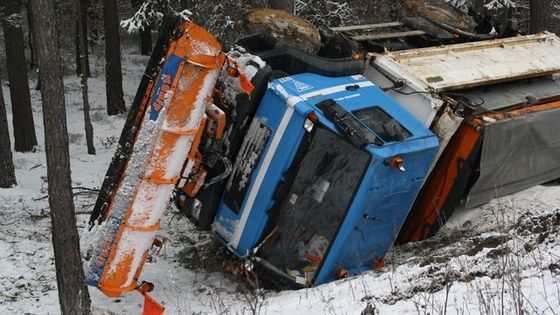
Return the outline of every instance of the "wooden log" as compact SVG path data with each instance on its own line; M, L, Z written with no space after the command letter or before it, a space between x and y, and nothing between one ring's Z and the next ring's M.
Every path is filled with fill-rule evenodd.
M452 6L436 0L404 0L404 6L407 16L419 16L429 20L447 24L451 26L467 32L473 32L476 26L474 20L469 16L461 12Z
M247 35L262 34L270 35L278 40L278 45L290 46L311 54L316 54L319 50L321 46L321 40L319 31L311 24L306 20L284 11L264 8L253 10L244 15L240 22L241 27Z

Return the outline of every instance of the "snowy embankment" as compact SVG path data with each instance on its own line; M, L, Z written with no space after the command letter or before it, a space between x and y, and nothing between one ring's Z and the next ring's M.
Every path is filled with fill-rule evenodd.
M398 313L427 314L508 314L519 313L560 314L560 186L536 186L521 193L496 200L480 208L459 212L437 236L427 241L396 247L389 253L383 270L369 272L356 277L304 290L282 292L245 290L242 281L223 270L230 269L222 260L230 261L231 257L208 234L199 232L183 218L174 215L171 208L164 221L160 236L169 240L160 256L150 257L142 276L157 286L152 296L166 305L168 314L245 313L278 314L358 314L365 310L378 311L382 314ZM47 189L40 96L39 91L32 91L35 123L40 144L37 153L14 154L18 187L0 190L0 314L58 314L55 270L50 235L50 222L48 214ZM73 183L74 187L99 188L118 139L125 117L107 117L104 106L105 97L103 75L95 70L90 83L91 113L95 131L96 156L87 155L84 135L78 78L71 76L65 78L68 124ZM95 314L139 314L143 298L138 293L131 293L118 300L107 299L94 288L90 288ZM123 64L125 100L130 105L147 58L127 54ZM95 192L76 188L75 198L78 226L83 231L96 197ZM93 61L92 69L102 69L102 64ZM4 86L4 94L9 105L9 90Z

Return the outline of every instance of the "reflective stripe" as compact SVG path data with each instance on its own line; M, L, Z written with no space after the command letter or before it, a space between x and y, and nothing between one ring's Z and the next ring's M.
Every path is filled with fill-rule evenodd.
M311 92L304 94L300 96L302 99L307 100L313 97L320 95L328 95L340 92L345 91L348 86L353 86L357 85L360 87L365 87L374 86L373 82L367 81L361 81L363 82L350 83L331 87Z
M373 82L367 81L361 81L363 82L349 83L335 86L307 93L297 96L291 96L286 100L287 108L278 127L268 150L249 193L246 203L242 210L240 219L235 228L235 231L231 240L230 239L230 244L233 248L237 248L246 224L253 207L256 198L268 169L294 111L294 107L298 103L319 95L328 95L340 92L345 91L348 86L358 85L360 87L365 87L374 86Z
M299 102L308 100L311 98L321 95L328 95L345 91L348 86L352 86L356 85L360 87L367 87L374 86L373 82L367 81L363 81L361 82L344 84L331 87L319 90L314 91L297 96L290 96L286 102L289 107L293 107Z
M232 247L237 248L242 234L255 201L256 197L264 178L281 140L294 111L294 107L287 107L282 119L275 133L269 148L263 160L263 162L258 172L244 207L242 211L240 220L236 227L231 243Z

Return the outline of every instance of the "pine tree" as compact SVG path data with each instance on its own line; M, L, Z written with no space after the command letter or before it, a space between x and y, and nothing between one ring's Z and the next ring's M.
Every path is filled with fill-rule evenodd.
M137 8L137 10L131 18L121 21L120 25L126 32L130 33L138 31L141 32L147 28L156 27L161 24L163 16L168 12L175 11L170 4L170 0L133 0L133 6Z
M43 112L43 119L45 134L45 146L47 165L48 191L56 272L59 298L62 314L90 314L90 303L89 294L84 282L84 276L79 245L79 238L76 223L71 183L70 166L63 80L60 54L58 50L53 4L52 0L31 0L35 27L35 39L39 68L39 74L42 84L41 89Z
M75 6L80 9L76 11L76 19L75 42L76 73L79 77L82 73L82 69L84 65L82 65L82 57L85 58L85 62L84 62L86 70L87 76L90 77L91 75L89 64L88 41L87 33L88 31L88 0L81 0ZM85 47L82 51L81 45ZM83 33L86 35L81 34L83 29Z
M270 0L270 7L274 9L277 9L286 11L292 13L294 12L294 0Z
M144 28L139 31L140 39L140 51L141 55L143 55L147 56L151 55L152 49L152 41L151 26L147 24Z
M87 14L78 14L83 11L82 4L87 3L87 1L81 0L76 0L76 4L78 19L77 23L78 29L78 49L79 53L78 56L80 68L89 70L87 62L87 37L84 25L88 24L83 22L87 18ZM93 127L90 120L89 111L90 107L88 93L88 75L81 72L81 78L83 102L83 106L86 141L88 154L96 155L93 139Z
M13 162L12 157L10 138L9 133L8 126L7 117L3 95L2 84L0 79L0 188L9 188L17 184L15 175Z
M21 23L22 23L21 4L20 0L3 0L6 16L3 22L5 42L7 66L12 109L15 146L15 151L22 152L32 152L37 144L28 82L27 69L27 63L25 58L24 41L23 33Z
M151 26L151 22L146 19L142 24L142 26L139 30L140 46L140 53L143 55L150 55L152 50L152 45ZM141 7L144 1L138 0L132 0L132 6L138 11Z
M529 32L533 34L550 29L551 24L552 10L552 0L530 0L530 21Z
M33 20L31 6L29 0L26 5L26 9L28 25L28 33L27 35L28 39L28 43L30 51L30 69L32 70L36 68L37 66L37 62L33 39Z
M114 115L126 112L123 96L122 80L121 55L119 29L119 22L117 12L117 7L116 0L103 0L104 25L105 35L106 83L107 107L107 113L110 115Z

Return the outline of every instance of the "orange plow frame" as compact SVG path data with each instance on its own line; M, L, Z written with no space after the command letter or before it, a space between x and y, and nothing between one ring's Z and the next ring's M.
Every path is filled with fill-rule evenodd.
M183 32L170 42L162 70L148 86L143 102L142 122L136 134L134 151L125 166L122 177L108 205L104 224L98 227L91 258L86 268L86 283L96 286L107 296L117 297L138 287L138 279L160 223L161 218L187 159L192 157L188 154L196 151L197 139L201 129L205 128L206 110L211 104L211 97L220 71L225 61L225 57L217 40L207 31L187 20L177 28Z

